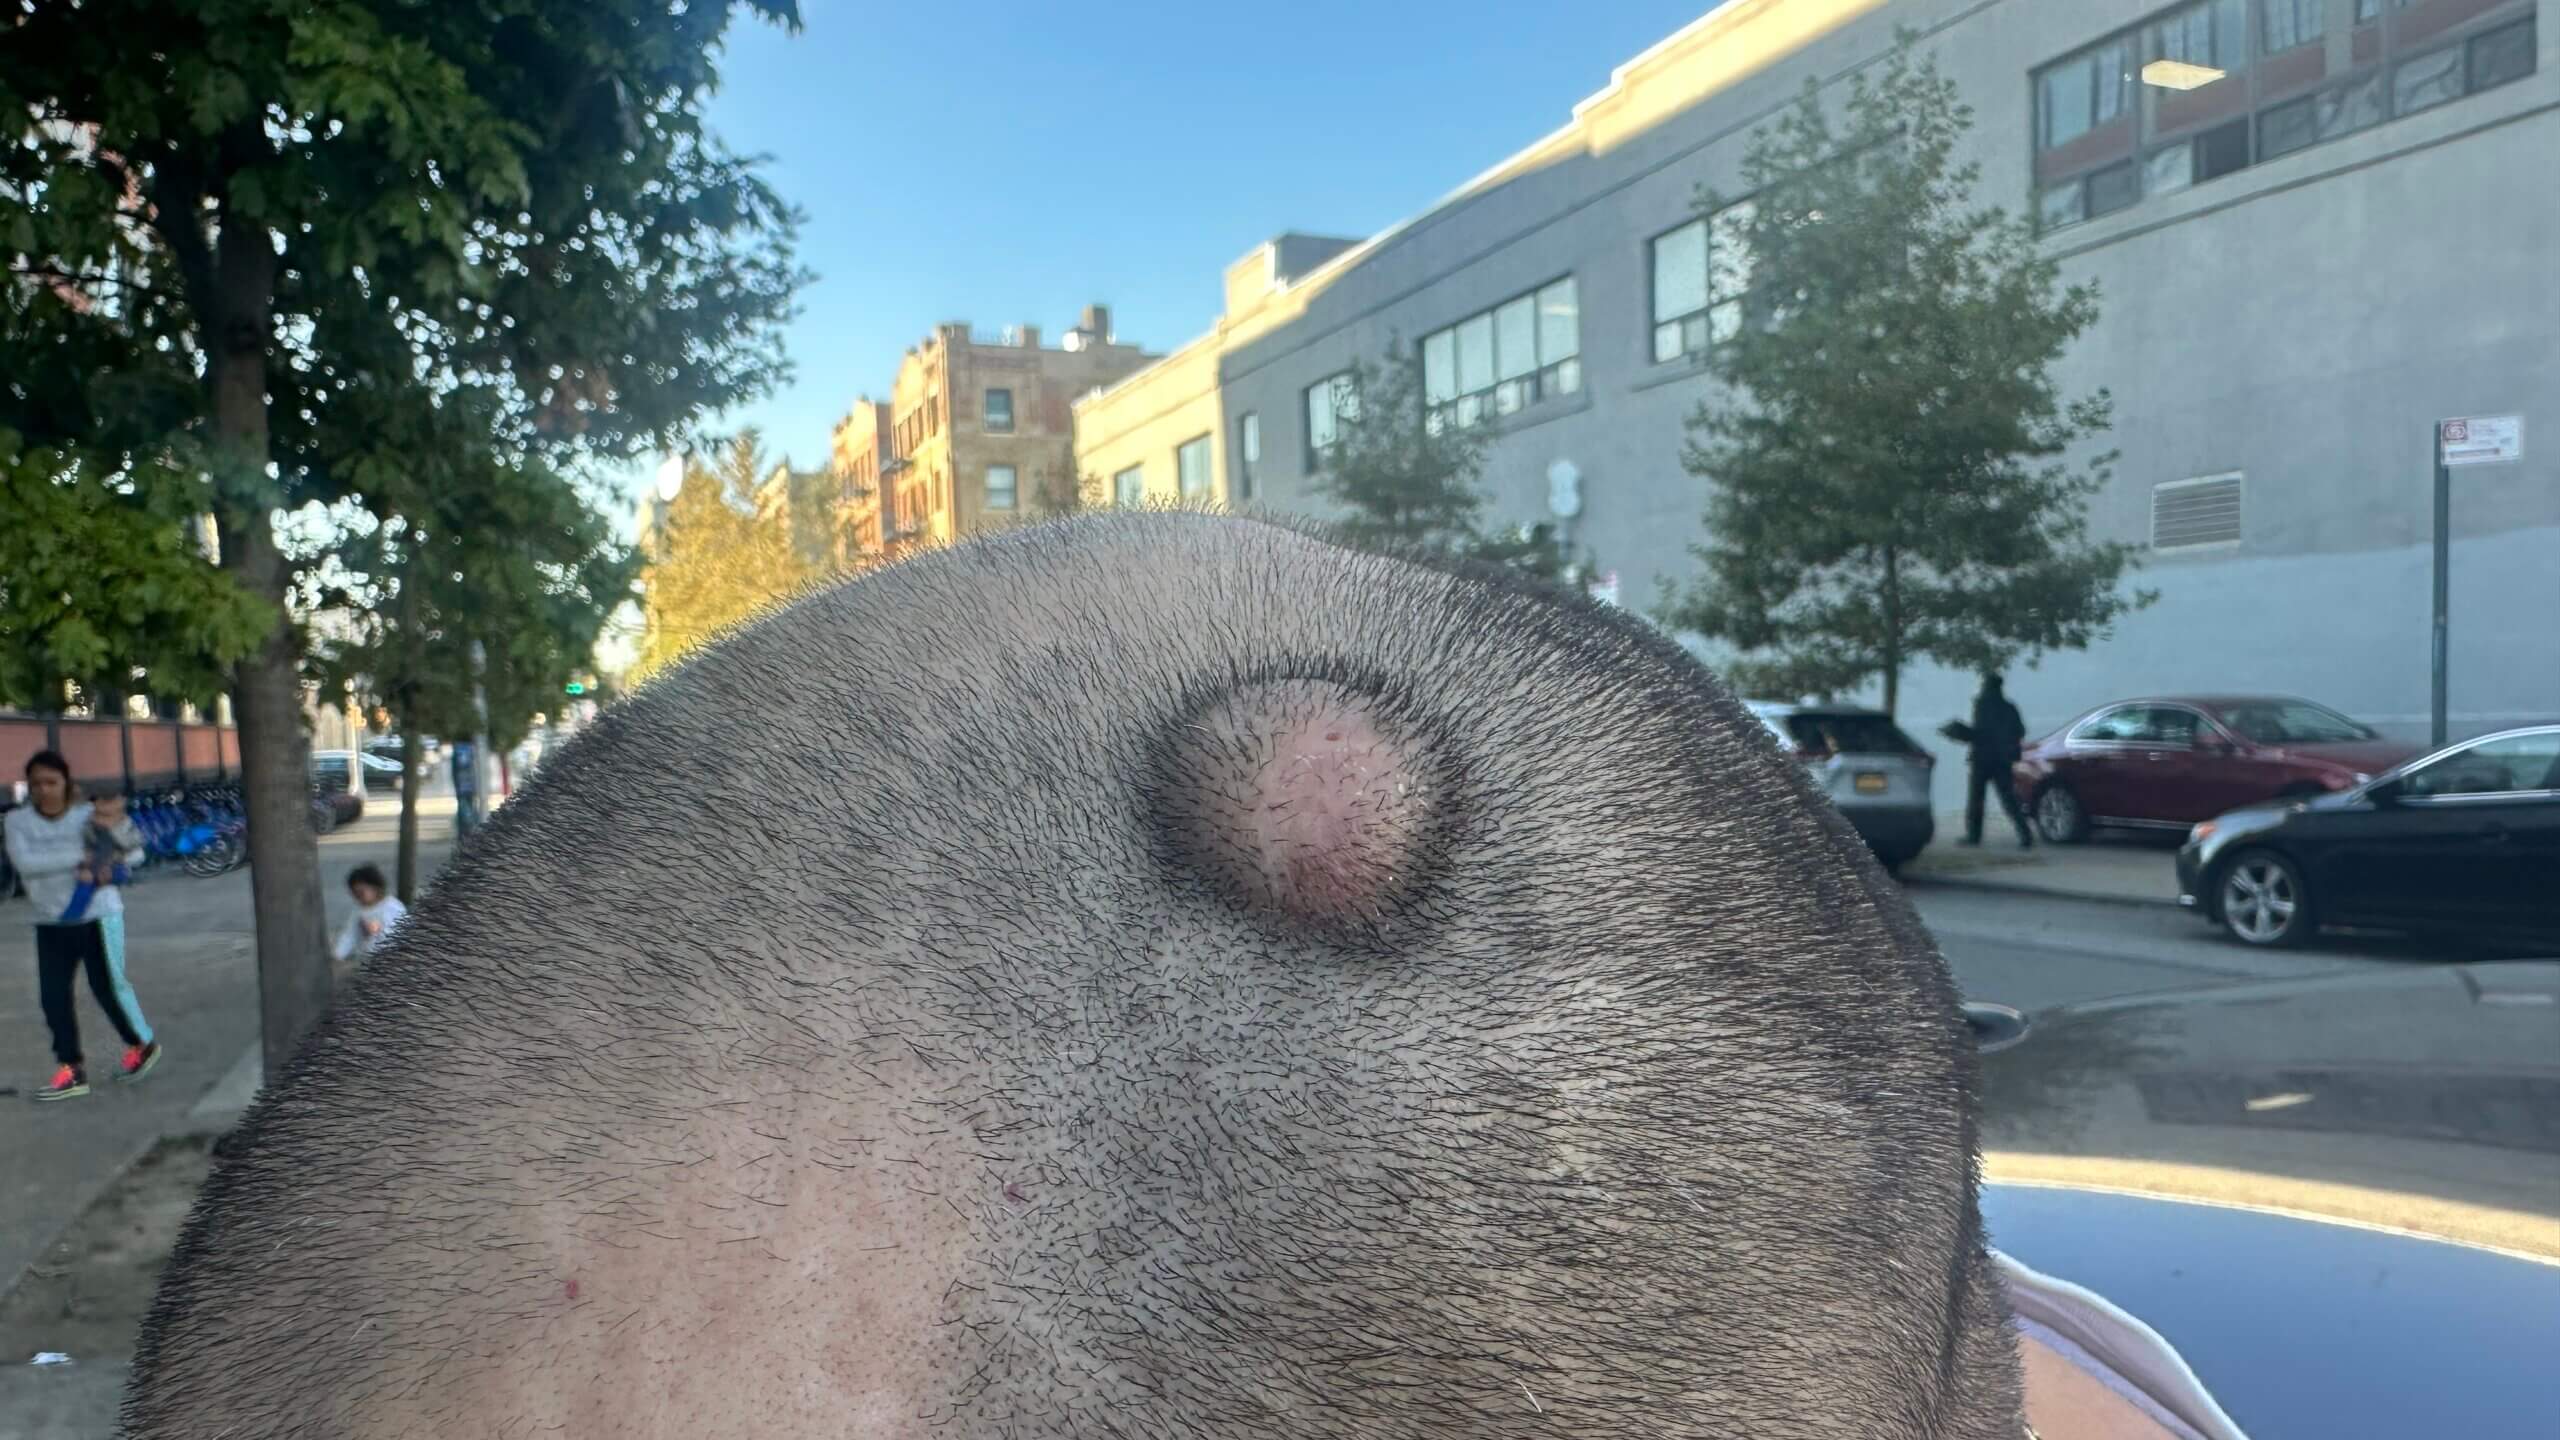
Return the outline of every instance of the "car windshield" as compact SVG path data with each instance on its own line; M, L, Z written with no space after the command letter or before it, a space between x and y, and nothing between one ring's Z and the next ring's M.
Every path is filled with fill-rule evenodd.
M349 771L347 759L342 756L315 756L312 762L312 773L315 778L344 780L348 775Z
M2353 720L2318 705L2299 701L2250 701L2224 705L2217 711L2224 724L2248 740L2263 744L2308 744L2370 741L2379 738L2376 732Z

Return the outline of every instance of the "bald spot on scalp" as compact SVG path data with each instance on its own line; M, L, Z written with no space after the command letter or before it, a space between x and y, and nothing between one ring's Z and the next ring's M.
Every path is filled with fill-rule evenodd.
M1944 971L1902 900L1757 724L1691 661L1632 621L1518 582L1355 553L1283 526L1181 515L1110 515L1030 530L897 565L748 628L606 715L476 837L255 1110L172 1258L136 1370L134 1440L217 1434L352 1437L589 1433L644 1437L1148 1435L1177 1440L1683 1436L2015 1440L2017 1368L1972 1204L1971 1055Z

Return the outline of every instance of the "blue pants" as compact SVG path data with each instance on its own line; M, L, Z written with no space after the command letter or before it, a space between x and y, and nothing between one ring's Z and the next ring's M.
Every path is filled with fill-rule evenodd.
M35 927L40 1003L57 1063L80 1067L83 1060L72 993L74 972L85 973L93 997L127 1046L147 1046L153 1038L125 974L123 916L118 913L74 924L40 924Z

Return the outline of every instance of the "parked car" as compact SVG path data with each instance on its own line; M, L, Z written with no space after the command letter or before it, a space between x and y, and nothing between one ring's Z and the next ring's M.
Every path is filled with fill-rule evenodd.
M364 742L361 754L364 784L368 791L398 792L402 783L401 763L405 747L401 739L395 736L374 739ZM429 772L422 760L419 767L422 780Z
M2147 698L2115 702L2085 713L2025 749L2012 774L2018 797L2034 819L2040 837L2055 844L2080 841L2095 827L2180 830L2237 808L2276 799L2348 791L2414 756L2417 747L2387 740L2367 726L2311 701L2281 696Z
M2501 732L2449 747L2343 793L2243 809L2197 825L2177 858L2181 902L2250 945L2296 945L2329 923L2461 934L2560 949L2560 724Z
M365 807L364 795L356 779L360 761L358 752L351 750L314 750L310 760L310 775L314 793L329 798L334 824L344 824L361 817Z
M1747 705L1791 753L1808 765L1816 782L1890 872L1921 852L1933 836L1934 816L1931 795L1934 756L1910 738L1883 712L1855 707L1748 701Z

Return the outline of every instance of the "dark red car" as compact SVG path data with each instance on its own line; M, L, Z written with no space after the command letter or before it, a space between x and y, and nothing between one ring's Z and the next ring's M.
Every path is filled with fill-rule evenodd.
M2096 826L2180 830L2240 807L2284 797L2346 790L2415 756L2420 747L2389 741L2361 723L2310 701L2282 696L2168 697L2119 701L2090 711L2026 748L2013 773L2015 787L2043 839L2059 843L2078 841Z

